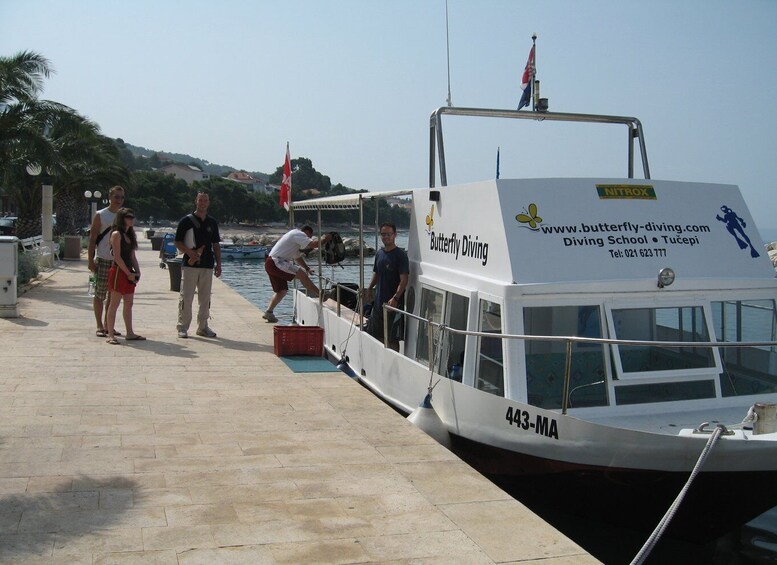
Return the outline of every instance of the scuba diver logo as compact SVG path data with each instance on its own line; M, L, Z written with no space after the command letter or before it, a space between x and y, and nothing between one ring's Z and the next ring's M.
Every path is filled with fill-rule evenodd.
M716 215L716 219L724 223L728 232L732 235L741 249L750 248L750 255L754 258L760 256L753 246L749 238L743 229L747 227L745 221L739 217L734 211L724 204L720 209L723 213L723 217Z
M536 203L530 203L527 210L525 209L523 213L516 214L515 219L522 224L528 224L520 227L526 227L533 231L539 231L538 225L542 223L543 219L537 214L538 211Z

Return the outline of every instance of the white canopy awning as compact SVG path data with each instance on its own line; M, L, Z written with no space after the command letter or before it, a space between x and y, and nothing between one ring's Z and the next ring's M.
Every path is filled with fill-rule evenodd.
M292 210L337 210L358 209L360 200L375 200L410 195L412 194L413 190L399 190L397 191L373 192L367 192L348 194L306 200L291 203Z

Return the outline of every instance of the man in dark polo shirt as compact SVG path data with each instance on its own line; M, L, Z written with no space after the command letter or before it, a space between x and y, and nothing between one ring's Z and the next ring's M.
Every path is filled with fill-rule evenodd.
M221 274L221 261L220 238L217 220L207 214L210 203L208 193L200 192L195 199L196 211L182 218L177 227L174 243L177 249L184 254L182 266L182 281L179 300L179 308L177 328L179 338L188 338L188 330L192 320L192 307L195 290L198 296L197 335L214 339L217 335L208 325L213 273L219 278Z

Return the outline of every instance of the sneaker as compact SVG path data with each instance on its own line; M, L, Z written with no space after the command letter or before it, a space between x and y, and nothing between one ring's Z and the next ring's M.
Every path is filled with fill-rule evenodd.
M217 337L217 336L216 332L215 332L208 327L205 328L201 330L196 330L196 335L204 337L213 338Z
M267 322L271 323L275 323L279 320L278 319L274 314L273 312L269 311L263 314L262 318L266 320Z
M181 330L179 331L178 332L178 337L181 338L188 338L188 334L186 330Z

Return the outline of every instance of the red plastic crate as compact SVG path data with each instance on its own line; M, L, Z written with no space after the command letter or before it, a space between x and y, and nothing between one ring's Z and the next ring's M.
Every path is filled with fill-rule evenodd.
M323 338L324 332L323 328L316 326L303 326L294 325L290 326L274 326L274 348L276 356L317 356L321 357L323 354Z

